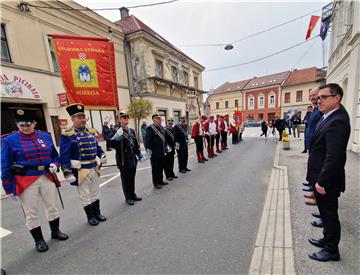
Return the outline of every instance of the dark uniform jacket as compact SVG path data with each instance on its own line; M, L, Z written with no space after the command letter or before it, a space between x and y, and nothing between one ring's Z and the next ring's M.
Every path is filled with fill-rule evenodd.
M140 155L139 145L136 137L134 129L129 128L125 129L126 128L121 127L125 133L117 139L112 139L110 142L110 146L116 150L116 160L118 168L132 168L137 166L138 161L136 156Z
M343 107L341 107L324 120L319 122L317 127L314 133L310 144L307 175L307 179L310 183L314 183L318 182L320 186L324 187L327 194L338 196L340 193L345 191L345 174L346 150L348 141L350 134L350 125L348 113Z
M187 126L186 125L176 124L173 129L175 137L175 142L177 142L181 145L180 146L179 150L184 150L188 148L187 144L188 144Z
M166 142L172 149L173 154L175 151L175 137L173 129L165 128L164 127L165 135Z
M165 154L165 137L164 128L161 126L157 126L154 124L152 124L146 128L146 135L145 142L146 148L151 150L152 151L151 156L152 158L163 157ZM159 136L153 128L154 126L160 134L161 136L162 134L163 139Z

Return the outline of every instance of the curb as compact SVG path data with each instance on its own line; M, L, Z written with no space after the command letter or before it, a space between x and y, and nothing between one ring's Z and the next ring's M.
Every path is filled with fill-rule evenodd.
M269 183L268 190L265 202L258 232L254 250L248 274L295 274L294 261L294 253L292 239L290 212L290 199L288 185L288 175L287 166L279 166L280 151L281 143L277 143L273 166Z

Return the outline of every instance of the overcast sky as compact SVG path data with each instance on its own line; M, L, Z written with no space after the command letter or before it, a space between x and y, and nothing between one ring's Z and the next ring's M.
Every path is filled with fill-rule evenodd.
M205 71L217 68L239 64L260 58L269 55L305 41L305 36L310 19L310 15L281 27L235 44L233 50L225 51L223 46L203 46L189 47L185 45L214 44L226 44L312 12L313 15L321 15L321 8L331 1L278 1L274 2L266 1L197 1L179 0L179 1L167 4L149 7L130 9L130 14L134 15L190 57L205 67L203 74L203 89L207 90L216 88L226 82L233 82L274 73L286 71L294 68L323 67L322 42L319 37L306 43L280 54L251 64L228 69L213 71ZM80 4L90 8L125 7L148 3L165 2L160 0L145 1L75 0ZM96 11L110 21L120 20L120 11ZM312 35L316 36L319 32L320 20ZM327 38L324 45L326 53L328 46Z

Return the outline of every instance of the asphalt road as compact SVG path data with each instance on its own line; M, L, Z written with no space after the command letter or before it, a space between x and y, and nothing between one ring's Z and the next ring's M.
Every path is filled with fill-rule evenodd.
M133 206L125 205L120 181L115 167L102 169L101 204L102 212L109 220L95 227L88 225L75 188L64 182L61 190L65 206L61 214L61 230L70 235L70 239L64 242L51 240L49 228L42 216L43 233L50 250L45 253L36 253L33 241L25 226L20 208L17 202L10 199L2 199L2 227L13 232L0 240L2 245L1 266L10 274L93 274L188 273L247 273L250 264L274 157L275 143L262 139L246 136L241 144L233 146L228 150L205 164L198 164L194 156L194 147L190 149L190 173L182 174L163 189L155 191L152 187L149 160L140 165L136 178L136 193L144 199Z

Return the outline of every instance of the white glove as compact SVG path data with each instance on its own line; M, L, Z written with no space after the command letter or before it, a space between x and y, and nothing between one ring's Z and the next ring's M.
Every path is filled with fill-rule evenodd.
M123 138L122 136L124 132L122 128L119 128L112 138L112 140L116 140L119 141Z
M101 161L99 157L97 155L95 159L98 166L99 165L101 164Z
M52 173L56 173L58 169L59 168L55 165L57 164L51 163L49 166L49 171Z
M101 157L101 164L106 164L107 163L107 159L105 154L104 153Z
M120 136L123 135L124 132L122 127L121 127L117 130L116 134Z
M66 176L66 180L70 183L72 183L76 181L76 177L73 175L71 175L67 177Z
M180 143L176 142L175 145L175 149L178 150L180 149Z
M71 166L71 168L78 169L82 168L81 167L81 164L79 160L70 160Z

